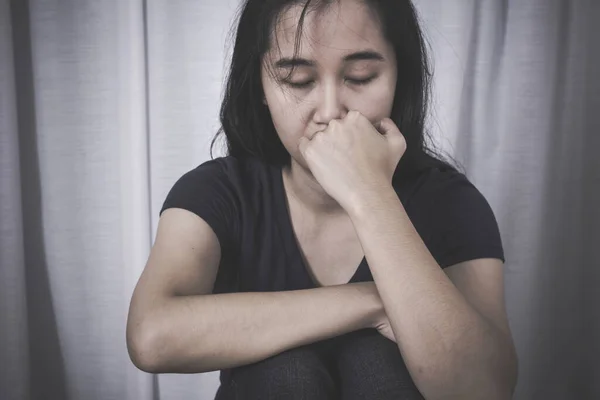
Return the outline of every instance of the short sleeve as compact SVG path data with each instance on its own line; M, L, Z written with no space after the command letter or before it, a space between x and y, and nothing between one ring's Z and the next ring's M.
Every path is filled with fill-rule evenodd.
M462 262L480 258L496 258L505 262L504 252L498 225L491 207L480 191L469 181L465 175L453 170L444 170L434 169L426 174L407 204L407 212L416 229L439 265L443 268Z
M233 186L225 171L224 166L216 159L204 163L180 177L169 192L162 206L160 213L170 208L179 208L187 210L199 216L212 228L219 240L221 247L231 249L235 241L235 233L237 225L237 197Z

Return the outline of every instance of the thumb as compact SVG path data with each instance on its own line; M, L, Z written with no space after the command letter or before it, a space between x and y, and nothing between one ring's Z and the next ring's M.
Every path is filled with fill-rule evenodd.
M389 118L383 118L378 125L378 129L381 134L385 136L397 134L401 134L399 130L393 121Z
M379 130L381 133L392 145L405 146L405 139L399 129L393 121L389 118L385 118L381 120L379 126Z

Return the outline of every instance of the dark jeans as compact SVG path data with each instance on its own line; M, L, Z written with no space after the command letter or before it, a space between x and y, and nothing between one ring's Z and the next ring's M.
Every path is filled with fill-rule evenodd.
M423 399L410 376L396 344L383 336L376 329L364 329L327 340L289 350L259 362L233 369L229 385L220 387L215 400L326 400L331 399L354 400L404 400Z

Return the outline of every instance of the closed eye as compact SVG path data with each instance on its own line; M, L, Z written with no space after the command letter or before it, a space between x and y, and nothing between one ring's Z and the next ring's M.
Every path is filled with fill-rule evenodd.
M372 76L365 79L357 79L347 78L346 81L352 83L350 84L363 85L367 84L370 82L375 79L376 76Z
M287 85L293 88L301 89L306 88L314 82L315 81L298 82L284 81Z
M309 87L315 81L311 80L303 82L295 82L284 80L284 83L293 88L302 89ZM364 79L360 79L346 78L346 82L347 82L353 85L365 85L367 84L376 78L376 76L372 76Z

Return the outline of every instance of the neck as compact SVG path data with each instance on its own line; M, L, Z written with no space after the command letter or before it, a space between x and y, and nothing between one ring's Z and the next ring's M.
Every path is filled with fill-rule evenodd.
M282 168L282 172L284 184L288 196L298 203L306 211L315 216L336 216L346 213L336 200L331 197L321 186L308 169L302 166L292 159L289 167Z

